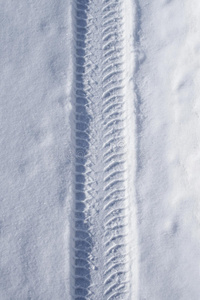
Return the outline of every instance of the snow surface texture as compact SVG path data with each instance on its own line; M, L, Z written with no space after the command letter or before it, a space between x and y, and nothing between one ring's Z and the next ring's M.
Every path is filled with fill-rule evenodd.
M200 47L200 4L198 0L73 0L34 0L7 1L0 0L0 117L0 159L1 163L0 184L0 300L64 300L68 299L85 300L131 299L146 300L200 300L200 201L199 196L200 176L200 108L199 99L200 73L199 69Z

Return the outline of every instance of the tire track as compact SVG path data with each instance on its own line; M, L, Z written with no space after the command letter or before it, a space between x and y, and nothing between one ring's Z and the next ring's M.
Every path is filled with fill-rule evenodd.
M76 0L73 11L75 23L74 31L75 41L75 73L74 96L75 151L74 218L72 260L73 258L73 274L72 278L73 292L73 299L79 300L90 299L130 299L130 281L128 235L128 207L129 203L127 191L127 164L126 157L127 153L125 123L125 119L127 115L125 106L124 49L124 24L122 0Z

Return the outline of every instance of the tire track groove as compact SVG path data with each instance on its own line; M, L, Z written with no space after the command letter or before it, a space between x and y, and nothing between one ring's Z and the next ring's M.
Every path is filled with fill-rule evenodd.
M124 64L123 43L124 39L123 30L123 13L122 0L107 0L103 1L93 0L76 0L74 4L74 35L75 61L74 108L75 140L74 195L73 256L73 299L79 300L94 299L128 299L129 289L129 274L127 240L127 222L128 206L126 188L126 163L125 122Z

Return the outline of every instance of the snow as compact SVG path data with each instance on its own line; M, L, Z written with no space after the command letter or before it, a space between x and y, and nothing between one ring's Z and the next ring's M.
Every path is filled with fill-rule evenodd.
M74 247L74 180L75 132L74 113L75 63L74 54L76 34L74 28L74 2L69 0L64 1L48 0L36 1L26 0L16 1L1 1L0 24L0 169L0 300L53 299L76 299L74 295ZM125 69L126 123L125 138L128 145L126 155L127 179L125 183L129 200L129 229L127 229L130 271L129 282L129 299L154 300L185 299L198 300L200 296L200 200L199 192L200 179L200 106L199 102L200 82L200 42L199 38L200 18L200 4L198 0L153 0L135 0L126 2L125 12L124 37ZM104 249L101 243L98 226L94 224L99 222L98 213L94 211L92 232L96 232L99 245ZM89 263L94 263L91 273L99 279L99 292L103 281L95 264L95 256ZM101 124L95 117L92 124L101 130ZM102 55L95 52L94 60ZM97 172L101 171L102 166L96 166ZM101 142L92 149L101 148ZM90 256L97 252L87 251ZM80 299L94 299L89 297L80 297ZM93 35L93 46L97 44ZM99 186L100 193L105 187ZM93 292L98 289L93 285Z
M198 1L153 1L150 5L149 1L141 1L141 20L140 47L145 54L145 60L140 65L135 77L139 92L142 129L140 129L139 147L140 167L138 171L137 184L139 215L140 224L139 228L141 260L140 265L140 293L144 299L199 299L200 255L199 198L199 136L200 129L199 112L199 77L199 57L198 48L199 42L198 17L200 7Z
M71 159L69 155L70 123L69 125L70 102L67 89L68 83L72 79L69 70L70 47L70 29L69 24L70 18L69 3L52 1L1 1L0 83L1 97L0 103L1 111L0 157L1 165L0 177L1 201L0 218L1 222L0 245L0 266L1 270L0 283L0 299L67 299L68 295L69 273L68 251L69 228L69 186L70 167Z

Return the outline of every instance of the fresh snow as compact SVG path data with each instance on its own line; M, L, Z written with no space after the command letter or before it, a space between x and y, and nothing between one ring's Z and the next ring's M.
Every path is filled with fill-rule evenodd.
M69 191L70 187L70 166L71 162L70 151L70 99L68 93L68 84L71 80L70 65L70 19L69 2L65 1L11 1L1 1L0 26L1 33L0 52L0 83L1 97L0 108L1 120L0 141L1 145L0 156L1 165L0 224L0 300L51 299L69 299L69 227L70 205Z
M141 1L140 10L140 29L138 45L142 60L135 75L135 80L138 92L137 96L140 116L138 120L138 168L136 185L138 204L138 223L140 255L140 294L143 299L200 299L200 234L199 193L200 155L199 82L199 19L200 5L198 1L158 1Z
M0 8L0 192L0 300L62 300L66 299L85 300L137 299L142 300L200 300L200 295L200 145L200 110L199 97L200 75L199 67L200 51L200 2L196 0L101 0L34 0L0 0Z

